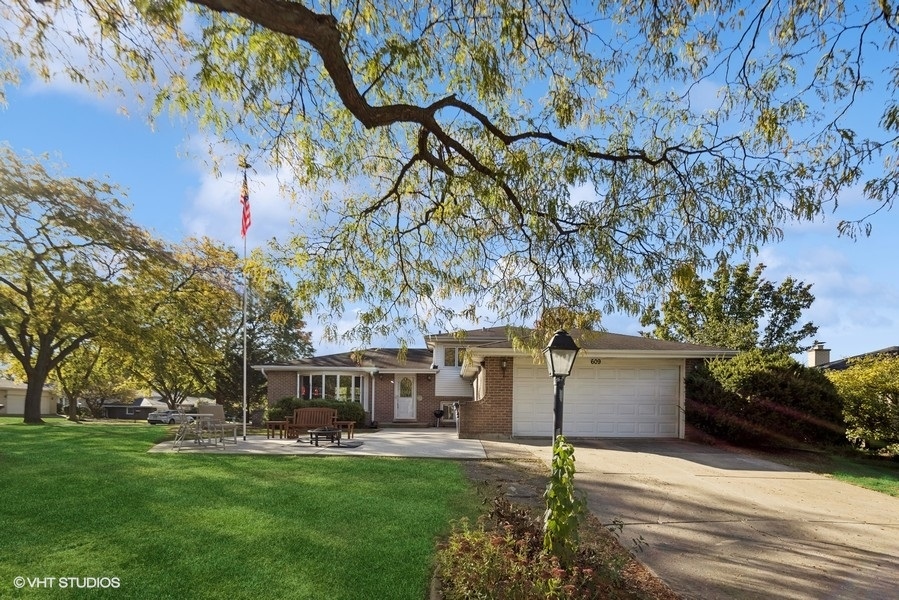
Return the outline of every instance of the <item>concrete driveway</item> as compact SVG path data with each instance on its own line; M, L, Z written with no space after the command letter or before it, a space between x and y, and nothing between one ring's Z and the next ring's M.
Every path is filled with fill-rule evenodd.
M899 598L899 499L770 462L682 441L574 440L577 471L576 486L587 494L589 507L605 524L623 522L622 542L642 536L649 546L636 556L682 596L693 599L878 599ZM532 444L530 449L546 461L552 453L548 443Z

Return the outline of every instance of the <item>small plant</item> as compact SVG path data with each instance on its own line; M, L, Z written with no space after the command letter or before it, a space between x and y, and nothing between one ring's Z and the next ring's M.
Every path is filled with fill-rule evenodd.
M546 552L557 557L564 564L569 564L578 548L578 530L581 519L585 513L585 501L575 495L574 482L575 467L574 448L560 434L554 441L551 474L545 493L546 507L544 515L544 526L543 545Z

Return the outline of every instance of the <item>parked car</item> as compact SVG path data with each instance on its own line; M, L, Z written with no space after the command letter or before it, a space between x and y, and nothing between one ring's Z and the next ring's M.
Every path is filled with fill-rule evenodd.
M194 418L190 415L187 415L177 410L163 410L151 413L148 415L147 420L149 424L155 424L159 423L166 424L181 423L183 419L188 422L192 422Z

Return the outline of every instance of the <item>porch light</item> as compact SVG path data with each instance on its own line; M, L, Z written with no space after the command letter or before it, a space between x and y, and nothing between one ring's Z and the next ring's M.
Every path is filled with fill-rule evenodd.
M544 350L544 354L550 376L554 378L554 428L553 439L558 438L562 433L563 399L565 378L570 375L574 363L579 350L579 348L569 334L563 330L558 330L554 335L550 343Z

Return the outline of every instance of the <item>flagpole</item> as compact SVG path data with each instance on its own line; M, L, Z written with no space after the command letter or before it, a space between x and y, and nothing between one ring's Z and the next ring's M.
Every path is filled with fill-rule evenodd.
M243 292L242 315L243 358L242 365L243 387L242 396L243 440L246 441L247 419L247 315L247 302L249 277L246 266L247 258L247 243L246 236L250 223L249 196L246 171L250 167L245 158L241 156L240 165L243 169L243 179L241 191L242 216L241 225L241 234L243 238Z
M243 262L243 300L242 319L243 341L243 391L242 395L243 405L243 441L246 441L247 417L247 341L246 320L247 304L248 282L248 276L246 268L247 245L246 238L244 235Z

